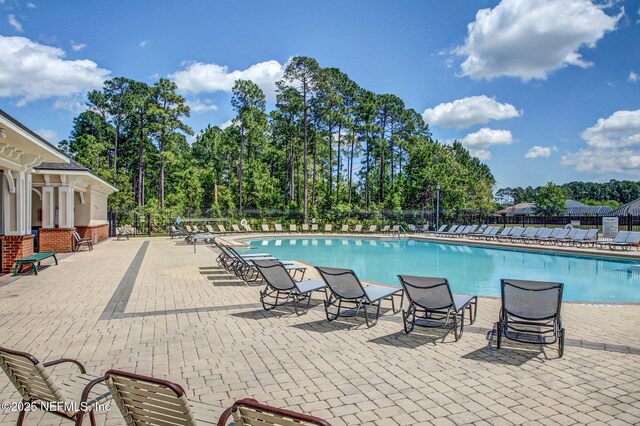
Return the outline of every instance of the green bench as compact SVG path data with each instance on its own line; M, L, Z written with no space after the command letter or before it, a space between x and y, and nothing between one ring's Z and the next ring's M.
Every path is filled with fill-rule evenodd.
M56 256L58 252L39 252L27 257L15 260L15 266L13 272L13 276L16 276L21 266L29 264L32 266L35 275L39 274L38 273L38 269L41 261L50 257L53 257L56 266L58 263Z

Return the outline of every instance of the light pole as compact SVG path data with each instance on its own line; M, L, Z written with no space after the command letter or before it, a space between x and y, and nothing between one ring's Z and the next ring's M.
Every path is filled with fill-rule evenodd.
M439 183L438 185L437 183L436 188L436 230L440 229L439 228L439 212L440 208L439 204L440 192L441 187Z

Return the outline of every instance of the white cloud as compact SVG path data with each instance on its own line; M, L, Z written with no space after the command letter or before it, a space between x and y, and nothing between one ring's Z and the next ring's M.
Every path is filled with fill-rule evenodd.
M203 100L196 99L186 102L192 112L199 113L199 112L214 111L218 109L218 107L210 102L213 102L210 100Z
M477 79L490 79L501 76L519 77L525 82L534 79L545 80L551 71L571 65L585 68L591 65L578 51L584 47L593 48L606 32L615 30L617 22L624 14L624 8L618 15L610 16L604 12L604 6L595 4L590 0L504 0L492 9L482 9L477 12L475 21L469 24L465 44L455 49L454 53L466 57L461 66L461 75Z
M423 113L423 117L427 123L445 127L466 128L476 124L484 124L492 120L501 120L522 116L522 111L518 111L513 105L506 103L500 103L495 100L484 95L467 97L447 103L442 103L432 108L426 109Z
M92 89L100 88L110 73L107 69L99 68L97 64L90 60L64 60L65 53L62 49L37 43L23 37L10 37L0 36L0 64L4 64L0 73L0 97L19 97L17 105L22 106L32 101L50 97L63 97L85 92Z
M224 130L225 129L229 127L233 124L233 119L230 119L218 125L218 127Z
M29 3L26 3L26 8L31 9L35 9L36 7L37 6L33 3L31 2L27 2Z
M86 103L86 99L83 93L78 93L72 95L59 97L54 101L53 105L53 109L56 110L60 109L70 111L76 115L88 109Z
M36 130L35 132L46 140L50 142L53 142L57 140L57 134L55 131L51 130L43 129L39 129L41 130Z
M72 50L77 51L79 51L83 49L87 46L85 43L80 43L74 42L72 39L71 44Z
M281 79L283 75L285 66L274 60L258 63L251 66L244 70L239 70L229 71L228 67L212 63L189 62L184 64L184 68L169 76L176 82L178 87L181 91L193 93L211 93L220 91L227 92L231 91L236 80L241 79L250 80L261 87L267 97L273 98L275 94L275 82Z
M633 111L617 111L609 117L605 119L599 118L595 125L585 130L581 135L589 146L601 148L614 148L640 145L640 109Z
M640 109L633 111L618 111L605 119L601 118L597 120L596 124L582 132L581 136L586 142L587 146L575 152L570 152L562 157L561 164L574 167L578 171L590 172L610 175L615 173L640 177Z
M639 76L636 72L632 71L631 71L629 75L628 79L630 82L634 82L634 83L638 81L639 77Z
M144 40L139 43L139 47L142 48L146 47L150 42L150 40Z
M463 146L469 150L470 154L482 160L488 160L492 158L492 155L489 149L497 145L510 145L513 141L513 136L511 131L490 129L485 127L473 133L470 133L460 140Z
M17 32L21 32L23 31L21 23L16 19L15 15L11 14L10 13L7 17L7 21Z
M558 150L556 146L545 147L541 146L534 146L529 149L525 155L525 158L535 159L536 158L547 158L554 152Z

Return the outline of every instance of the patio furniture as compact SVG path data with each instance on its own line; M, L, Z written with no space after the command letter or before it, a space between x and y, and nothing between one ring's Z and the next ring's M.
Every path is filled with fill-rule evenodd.
M273 226L275 226L275 232L277 232L282 233L283 231L282 225L277 223Z
M267 233L271 232L271 231L268 224L263 224L261 225L262 231L262 232L266 232Z
M362 284L353 270L327 267L316 267L322 278L327 285L330 291L324 303L327 320L332 321L339 317L353 317L363 310L367 328L376 324L380 313L380 305L382 300L391 299L393 314L397 313L402 306L403 292L401 288L391 287L369 284ZM368 308L375 308L375 315L370 322ZM400 303L396 311L395 304L395 297L400 297ZM332 313L329 308L336 308L336 312ZM342 310L347 310L345 314Z
M447 278L426 277L403 275L397 275L410 303L408 309L403 312L404 329L407 334L411 332L416 325L427 327L446 327L452 324L456 342L462 336L464 329L465 311L469 312L469 324L473 324L477 316L477 296L458 294L452 293Z
M435 235L434 236L443 232L445 232L445 230L447 227L447 225L446 224L442 224L437 230L433 231L430 232L431 235Z
M343 224L341 228L340 232L344 233L345 232L349 232L349 228L347 224Z
M611 242L609 245L610 250L616 250L619 246L623 250L629 250L635 246L639 251L640 249L639 245L640 241L640 232L630 232L624 242Z
M40 266L41 261L46 259L50 257L53 257L56 266L58 265L57 256L56 258L57 252L39 252L31 255L27 257L14 260L15 264L12 275L16 276L23 265L31 265L34 272L34 275L38 275L38 269Z
M86 370L83 364L77 360L65 358L43 363L30 354L0 347L0 367L8 377L10 382L16 387L23 401L16 425L22 425L29 411L33 411L33 407L39 407L42 411L75 421L76 425L80 425L85 414L88 414L92 425L97 425L94 409L97 405L102 405L108 402L111 396L107 388L103 385L97 384L104 379L86 374ZM80 373L62 381L52 374L49 368L64 363L71 363L76 365ZM82 410L80 406L86 406L86 410Z
M585 230L577 230L573 236L569 238L570 237L558 241L558 245L576 246L577 244L581 244L585 239L589 231Z
M246 232L252 233L254 232L251 227L250 224L246 223L244 224L242 224L242 225Z
M169 233L172 240L175 237L181 236L185 236L185 238L187 234L186 234L185 230L175 226L176 225L171 225Z
M353 232L356 233L362 233L363 229L363 225L362 224L359 224L355 225Z
M85 245L87 246L89 251L92 251L93 247L93 242L92 238L86 237L88 238L82 238L77 231L73 231L73 236L76 242L76 250L74 251L79 251L81 245Z
M218 232L218 233L222 235L229 234L229 233L224 226L225 225L219 224L217 224Z
M416 233L418 231L416 226L414 225L416 224L407 224L409 232L414 233Z
M231 227L232 227L232 231L235 233L241 233L243 232L238 225L234 224L232 224Z
M506 227L499 233L501 234L496 235L493 237L488 237L487 240L494 239L498 241L504 241L502 240L508 237L508 236L511 232L513 228L511 227Z
M319 231L318 224L312 224L311 227L311 232L317 232Z
M107 371L103 379L113 396L115 404L124 418L126 424L130 426L146 426L150 425L165 426L176 425L195 426L201 424L215 425L217 407L202 403L188 400L184 390L180 385L169 381L132 373L112 369Z
M586 245L588 247L594 247L598 232L599 232L598 228L588 229L586 235L583 240L578 243L580 247L582 247Z
M628 237L631 232L632 231L618 231L615 236L613 240L600 240L594 241L594 247L595 245L598 249L602 249L603 247L613 243L624 243Z
M464 227L461 225L457 225L453 224L447 231L436 233L436 236L442 236L447 237L445 236L455 235L459 228L461 231Z
M501 279L501 285L502 305L497 326L497 348L500 349L502 337L523 343L540 344L558 344L559 357L562 357L564 349L564 328L562 327L561 310L563 283L506 279Z
M524 236L521 239L522 242L527 244L531 243L535 243L541 240L543 240L547 238L553 233L553 229L547 228L539 228L538 232L534 235Z
M370 233L376 233L377 231L377 225L371 225L368 230L367 232Z
M535 242L539 244L544 244L547 242L554 242L556 238L565 238L569 230L564 228L553 228L548 235L544 234L539 235L535 237Z
M254 399L246 398L235 402L231 407L225 410L219 419L217 425L222 426L230 425L241 426L257 425L272 426L330 426L330 424L322 419L306 414L299 413L284 409L275 407L260 403ZM233 423L229 423L229 418L233 418Z
M325 232L329 233L333 232L332 224L325 224L324 231Z
M460 232L455 235L455 236L459 238L468 236L469 234L474 232L477 227L477 225L469 225L465 227Z
M310 232L309 224L305 223L301 225L302 231L303 232L308 232L306 233Z
M119 239L126 238L128 241L129 239L129 232L119 227L117 227L116 230L116 240L121 240Z
M391 229L390 225L384 225L381 230L381 233L389 233L390 231L390 227Z
M506 240L508 240L511 242L516 242L524 233L526 229L527 228L518 227L514 227L510 233L506 238Z
M294 309L297 315L301 315L298 308L298 303L306 301L305 313L309 308L311 298L311 294L316 291L323 291L327 285L321 280L315 280L295 281L290 275L285 267L281 262L274 260L259 260L255 259L253 263L262 277L266 286L260 293L260 300L264 309L268 311L285 304L290 301L293 303Z
M290 224L289 227L289 232L296 233L294 232L298 232L297 229L297 228L296 224Z

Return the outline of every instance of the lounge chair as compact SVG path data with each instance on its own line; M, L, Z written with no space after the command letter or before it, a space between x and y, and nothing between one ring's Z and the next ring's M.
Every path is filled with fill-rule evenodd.
M474 232L477 227L477 225L469 225L465 227L464 227L462 231L456 235L457 237L462 238L460 237L465 237Z
M212 225L208 224L206 224L205 227L207 231L208 232L212 234L215 234L216 233L213 228Z
M363 310L367 327L376 325L380 312L380 305L382 300L391 299L393 313L397 313L402 306L403 294L402 288L388 287L370 284L363 284L352 270L326 267L316 267L322 278L327 285L330 291L324 303L327 320L332 321L339 317L353 317ZM368 308L375 308L375 316L370 322ZM395 304L395 297L400 297L400 303L396 311ZM336 308L336 312L332 313L330 308ZM346 313L342 313L344 309L348 309Z
M494 239L498 241L502 241L507 238L512 231L514 229L511 227L505 227L499 234L493 237L486 238L488 239L486 240Z
M273 226L275 226L275 232L278 233L282 233L283 231L282 225L277 223Z
M443 232L445 232L445 230L447 227L447 225L446 224L442 224L438 229L434 231L430 231L429 233L433 236L434 236Z
M631 232L629 231L618 231L613 240L600 240L594 241L594 245L598 248L601 249L605 246L607 246L612 243L624 243L628 237Z
M242 225L246 232L252 233L254 232L251 227L250 224L247 223Z
M39 407L42 411L75 421L77 425L81 425L84 415L88 414L92 425L97 425L94 408L106 403L111 399L111 395L106 387L98 384L102 378L86 374L86 370L83 364L76 360L66 358L42 363L30 354L0 347L0 366L22 397L23 402L18 416L17 425L22 425L29 411L33 411L33 407ZM80 374L74 375L66 380L60 381L49 368L63 363L72 363L78 367ZM86 404L87 410L79 409Z
M234 233L241 233L243 232L238 225L234 224L231 225L231 226Z
M349 228L347 224L343 224L341 228L340 232L345 233L345 232L349 232Z
M594 247L598 232L599 232L598 228L588 229L586 235L583 240L584 241L579 242L579 246L582 247L586 245L588 247Z
M436 233L436 236L441 236L445 237L447 236L454 235L459 228L464 228L463 226L454 224L450 226L450 228L446 231L444 231Z
M333 224L325 224L324 231L325 233L329 233L333 232L332 225Z
M302 231L303 232L309 233L308 232L310 231L309 226L307 223L305 223L301 225Z
M400 225L393 225L391 228L390 233L395 234L400 234L400 229L401 229Z
M630 232L624 242L611 242L609 245L610 250L616 250L618 247L624 250L630 250L634 246L638 247L638 251L640 248L638 245L640 242L640 232Z
M178 384L164 380L132 373L112 369L107 371L103 379L113 395L113 399L128 426L162 425L166 426L175 425L195 426L201 424L215 424L216 413L219 409L214 406L188 400L184 389Z
M229 233L222 224L217 224L218 231L220 231L217 233L224 235Z
M568 229L568 232L564 238L560 238L560 237L555 239L555 244L560 246L564 244L565 242L572 241L579 230L580 229Z
M502 305L497 326L497 348L501 348L501 341L503 337L512 340L524 343L543 344L558 344L559 357L562 357L564 349L564 329L562 325L561 310L563 283L502 279L501 284Z
M559 245L575 246L583 243L588 233L588 230L585 230L579 229L571 238L567 238L558 242Z
M247 255L241 255L232 247L214 241L214 244L219 248L221 253L216 260L220 266L225 268L228 272L232 273L247 283L256 281L260 276L254 262L260 260L270 260L274 261L279 260L267 253L262 253ZM290 261L282 261L282 266L294 276L301 272L301 278L303 278L306 271L306 266L295 264Z
M86 245L89 251L92 251L93 247L93 242L92 238L88 237L86 238L82 238L77 231L73 231L73 235L76 242L76 247L75 251L79 251L81 246L82 245Z
M311 227L311 232L317 232L319 231L318 224L312 224Z
M508 241L513 242L517 242L524 233L526 230L526 228L518 227L514 227L511 232L506 238ZM531 229L533 228L528 228Z
M271 232L271 231L268 224L263 224L261 225L262 231L263 232L267 233Z
M119 227L117 227L116 230L116 239L119 240L122 238L127 238L125 239L129 240L129 232Z
M297 229L297 225L295 224L290 224L289 227L289 231L290 233L294 233L298 232Z
M552 228L550 233L546 233L539 235L535 238L535 242L539 244L544 244L548 242L553 242L556 238L561 237L563 238L567 236L562 234L568 233L568 230L564 228Z
M414 233L416 233L418 231L416 225L414 224L407 224L409 232Z
M311 299L311 294L315 291L324 291L326 284L321 280L313 280L297 281L293 280L284 265L280 261L266 260L254 260L253 263L262 277L266 286L260 293L260 300L265 310L271 310L290 301L293 303L294 309L297 315L300 315L297 303L307 301L304 313L308 310Z
M522 233L523 234L517 235L512 235L510 239L510 242L515 243L520 242L524 242L525 239L535 237L538 233L540 229L541 228L531 227L526 227Z
M549 228L539 228L537 232L533 235L523 236L520 241L527 244L532 243L536 243L540 240L546 239L548 237L553 233L553 229Z
M367 232L370 233L376 233L377 231L377 225L370 225L370 226Z
M404 330L407 334L411 332L415 325L430 327L446 327L452 323L456 342L463 335L464 327L465 311L469 310L469 320L471 325L475 322L477 310L477 296L457 294L452 293L447 279L443 278L423 277L403 275L398 275L400 281L410 303L407 311L403 311Z
M322 419L310 415L299 413L284 409L262 404L255 400L246 398L235 402L231 407L224 411L217 423L218 426L234 425L237 426L262 425L267 426L310 426L314 425L319 426L330 426L330 424ZM233 420L233 423L229 423L230 416Z
M381 233L389 233L390 231L390 227L391 229L390 225L384 225L381 230Z
M353 232L356 233L362 233L363 229L363 225L361 224L357 224L354 229Z
M492 229L493 229L493 226L481 225L480 228L473 232L467 234L468 237L473 239L477 239L484 236L486 234Z

